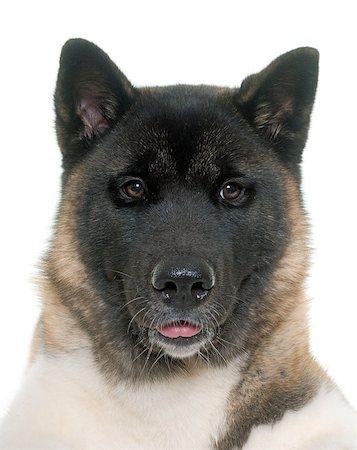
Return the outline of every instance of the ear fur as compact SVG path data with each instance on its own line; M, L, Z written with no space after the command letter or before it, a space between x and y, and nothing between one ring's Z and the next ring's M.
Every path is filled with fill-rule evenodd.
M95 45L83 39L71 39L65 43L61 52L60 63L55 95L56 126L58 141L64 157L76 160L82 156L94 142L109 130L125 112L130 106L136 95L136 91L124 75L103 51Z
M239 108L249 122L259 133L272 142L282 158L291 163L300 163L302 152L306 142L312 109L317 85L319 52L315 49L308 47L302 47L284 54L277 58L266 68L260 72L246 78L239 89L236 99Z

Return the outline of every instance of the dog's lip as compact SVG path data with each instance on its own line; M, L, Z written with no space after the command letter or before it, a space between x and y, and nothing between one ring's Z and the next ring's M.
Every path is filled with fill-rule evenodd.
M187 321L176 321L158 327L156 328L159 333L163 336L170 339L187 338L191 338L198 335L202 330L202 328L195 324Z

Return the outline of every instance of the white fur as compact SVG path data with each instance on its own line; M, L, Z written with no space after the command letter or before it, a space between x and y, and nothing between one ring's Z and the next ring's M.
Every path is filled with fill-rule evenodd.
M299 411L294 412L290 411L286 412L281 421L272 426L268 425L259 426L253 429L243 450L357 450L356 431L356 415L337 389L329 390L323 386L315 397Z
M12 450L117 450L121 449L204 450L212 448L212 444L224 431L225 418L228 397L231 389L239 379L239 360L222 369L208 369L195 375L179 377L165 382L146 384L134 387L130 384L120 384L117 388L110 390L89 358L74 354L71 358L60 359L41 356L29 371L24 385L3 425L0 435L0 449ZM273 426L265 425L254 428L243 450L356 450L354 431L354 414L337 390L328 391L323 387L317 396L298 412L287 412L281 421Z
M41 357L31 369L24 386L3 426L3 433L0 437L0 448L8 450L33 449L49 450L67 448L78 450L157 449L169 449L202 450L210 448L212 440L219 436L224 421L225 411L230 390L239 377L238 363L233 363L223 369L210 368L196 375L177 378L165 382L145 384L135 387L129 384L123 384L109 392L101 376L89 361L75 355L70 359L59 360ZM59 444L46 445L46 438Z

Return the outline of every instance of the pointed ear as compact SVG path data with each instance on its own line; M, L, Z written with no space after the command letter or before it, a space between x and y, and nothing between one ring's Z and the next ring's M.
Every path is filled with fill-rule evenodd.
M306 142L311 113L316 90L318 75L318 63L319 55L316 49L306 47L297 49L282 55L275 60L264 70L248 77L243 81L236 98L239 108L250 123L258 132L271 141L283 159L290 163L297 163L301 161L302 151Z
M136 91L124 75L103 51L93 44L83 39L70 39L63 47L60 59L60 64L55 95L56 126L58 141L64 157L68 156L77 160L84 154L90 146L111 128L130 106L136 95Z

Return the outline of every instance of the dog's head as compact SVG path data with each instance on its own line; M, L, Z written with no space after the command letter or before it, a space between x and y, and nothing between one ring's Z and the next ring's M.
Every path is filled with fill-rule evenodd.
M239 89L183 85L155 88L135 89L109 58L98 47L84 40L70 40L63 48L55 98L57 135L63 155L63 196L56 234L48 259L47 272L62 298L92 339L97 357L105 368L137 376L172 371L186 361L200 358L214 364L222 364L233 356L246 353L281 320L292 305L304 275L304 228L299 196L299 164L306 139L317 80L318 53L312 48L297 49L281 56L260 73L248 77Z

